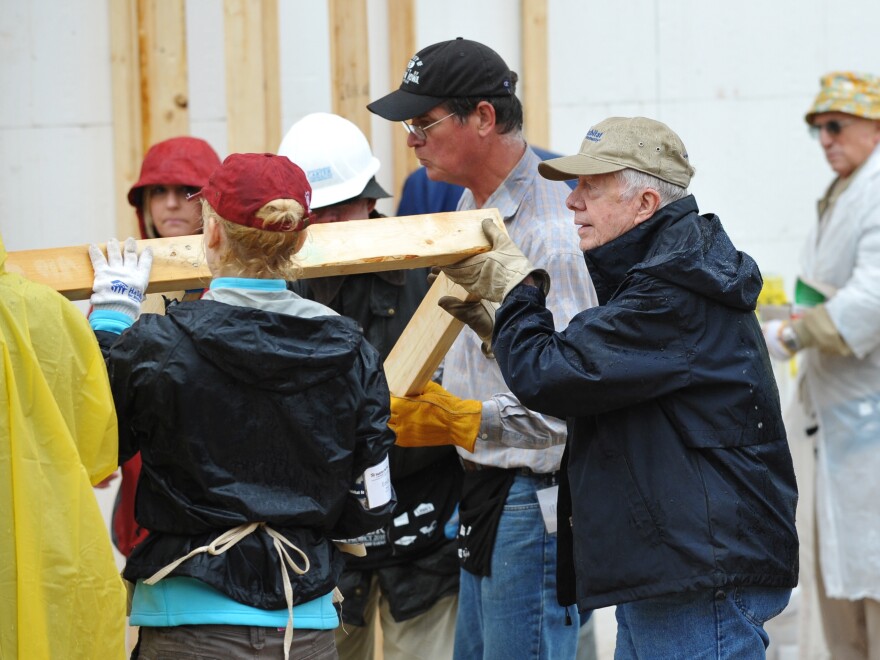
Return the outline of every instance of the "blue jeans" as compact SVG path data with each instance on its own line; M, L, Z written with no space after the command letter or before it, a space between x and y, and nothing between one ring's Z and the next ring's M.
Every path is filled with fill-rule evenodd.
M686 659L691 660L720 660L725 659L756 660L765 658L770 639L762 625L783 611L789 601L791 588L740 587L736 588L681 593L622 604L616 607L617 629L615 660L647 659L656 660Z
M478 577L462 569L454 651L455 660L508 660L515 658L540 660L571 659L575 657L579 627L577 613L572 609L571 623L566 626L566 612L556 599L556 537L547 534L537 501L536 490L550 485L545 479L517 474L508 494L500 521L492 557L492 577Z

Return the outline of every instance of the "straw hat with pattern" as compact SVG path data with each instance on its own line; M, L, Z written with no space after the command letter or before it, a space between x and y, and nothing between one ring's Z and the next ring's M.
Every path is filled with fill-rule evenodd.
M880 77L869 74L850 72L833 72L821 77L821 89L812 106L805 116L806 123L812 124L815 115L828 112L840 112L872 120L880 120Z

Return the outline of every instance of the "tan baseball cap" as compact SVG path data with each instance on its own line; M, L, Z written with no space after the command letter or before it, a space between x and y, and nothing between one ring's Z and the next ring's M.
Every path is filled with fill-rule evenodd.
M539 164L539 173L545 178L552 180L569 180L579 176L609 173L629 168L640 171L686 189L695 171L689 162L687 151L679 136L663 123L645 117L611 117L591 127L584 139L578 154L547 160Z

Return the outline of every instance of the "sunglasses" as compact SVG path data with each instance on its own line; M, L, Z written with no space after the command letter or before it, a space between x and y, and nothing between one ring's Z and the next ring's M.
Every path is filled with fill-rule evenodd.
M857 120L851 119L849 120L831 120L822 124L812 124L809 128L809 132L814 138L818 138L824 129L830 137L836 137L840 135L844 128L852 124Z

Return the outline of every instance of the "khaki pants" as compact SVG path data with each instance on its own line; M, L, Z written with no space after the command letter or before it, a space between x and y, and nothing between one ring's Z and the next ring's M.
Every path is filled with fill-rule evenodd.
M457 595L442 598L427 612L402 622L396 622L391 614L387 600L379 589L377 577L373 576L365 614L365 626L344 625L335 630L337 650L340 660L372 660L377 657L386 660L451 660L453 648L458 599ZM376 656L376 615L378 611L382 641L380 654Z

